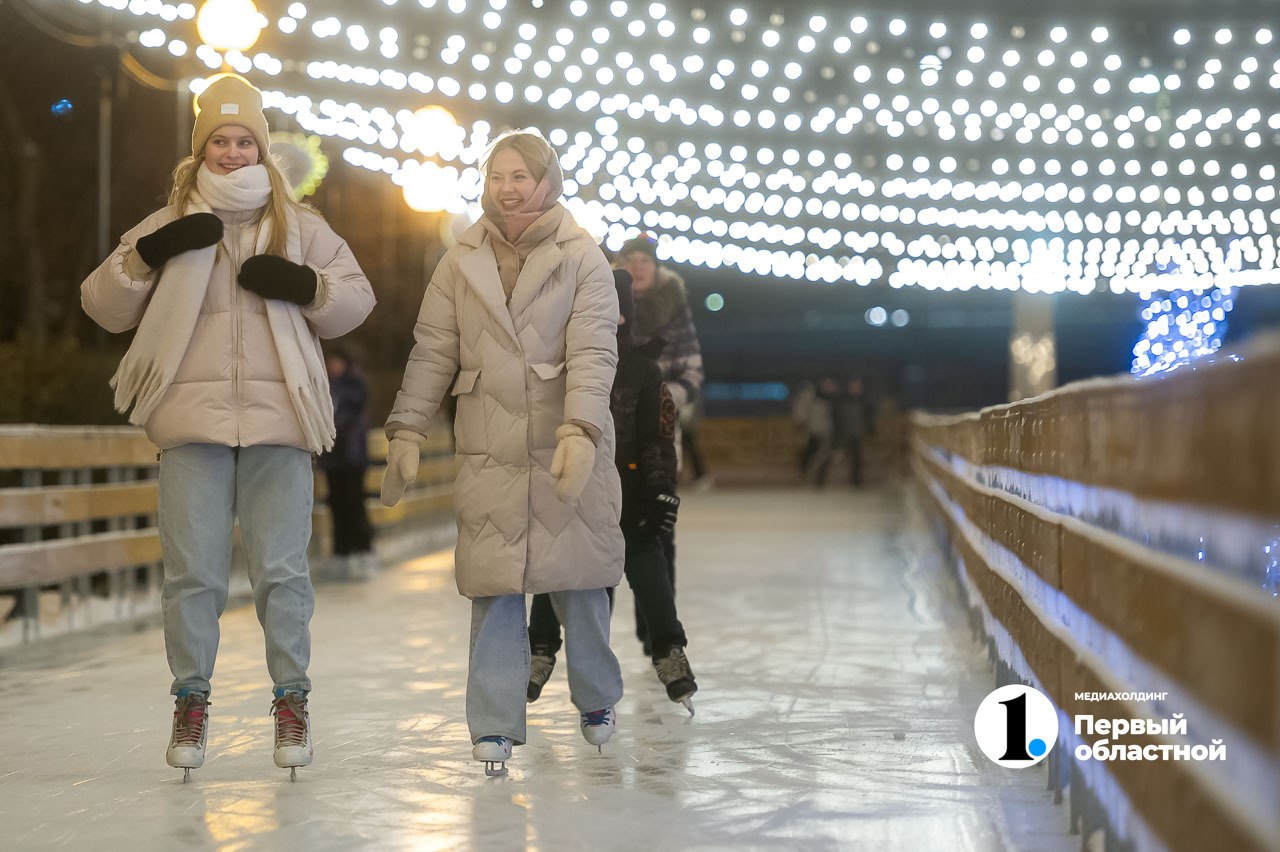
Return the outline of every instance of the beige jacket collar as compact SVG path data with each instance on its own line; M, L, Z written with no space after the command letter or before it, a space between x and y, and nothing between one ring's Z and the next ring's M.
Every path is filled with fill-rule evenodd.
M517 325L537 295L563 259L564 252L560 245L581 234L583 230L567 210L554 236L536 247L529 255L519 274L509 307L498 271L497 262L490 236L482 223L476 223L465 231L459 239L459 244L473 249L459 260L459 270L501 327L518 344Z

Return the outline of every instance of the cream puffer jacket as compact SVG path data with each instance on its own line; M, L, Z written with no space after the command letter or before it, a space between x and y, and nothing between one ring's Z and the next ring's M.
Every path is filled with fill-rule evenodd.
M190 344L169 390L144 427L150 440L163 450L189 443L211 443L229 446L282 445L308 449L284 380L263 299L239 286L235 278L242 262L252 256L257 232L257 211L214 211L226 226ZM317 213L307 210L298 212L304 263L318 273L317 299L301 311L317 338L336 338L360 326L376 302L371 286L348 247ZM135 241L180 217L174 207L165 207L125 233L118 248L81 284L82 305L87 314L108 332L119 333L138 327L160 275L146 266L133 250ZM182 286L188 282L165 281L162 286Z
M468 598L616 586L623 574L624 541L619 525L622 492L614 462L615 432L610 410L610 394L616 370L618 301L611 269L594 240L566 212L558 231L531 250L507 305L490 237L481 222L466 231L440 261L425 294L415 331L416 341L386 430L392 434L424 434L448 392L456 398L456 453L461 463L454 490L459 532L455 565L458 591ZM574 421L600 436L591 476L579 499L561 502L550 468L557 447L556 428Z

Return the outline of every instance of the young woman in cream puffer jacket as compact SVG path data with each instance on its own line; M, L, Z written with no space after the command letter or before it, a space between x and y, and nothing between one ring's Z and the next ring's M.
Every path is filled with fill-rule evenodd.
M348 248L316 212L299 204L268 154L269 132L259 92L243 79L230 75L218 78L200 94L190 156L176 168L169 204L126 233L120 245L82 285L83 309L105 329L118 333L138 328L113 381L116 405L161 448L158 515L164 566L162 614L175 706L166 762L188 773L203 764L208 732L211 683L219 641L218 621L228 598L233 526L238 517L258 616L265 633L268 671L273 681L274 763L294 770L313 761L308 704L311 618L315 602L307 561L313 499L312 455L333 446L333 408L319 338L343 335L361 324L374 305L373 291Z

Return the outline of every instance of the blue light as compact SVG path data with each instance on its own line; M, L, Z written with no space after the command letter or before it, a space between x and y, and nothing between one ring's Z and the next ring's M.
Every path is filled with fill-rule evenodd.
M73 111L74 105L70 100L63 98L52 104L50 108L51 113L59 117L68 117Z
M764 382L760 383L708 383L703 390L707 400L724 401L785 401L790 393L785 383L776 382Z

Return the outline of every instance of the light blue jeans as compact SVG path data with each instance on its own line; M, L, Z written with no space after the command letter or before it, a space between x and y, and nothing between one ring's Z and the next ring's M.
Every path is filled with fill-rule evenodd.
M526 741L526 696L530 667L530 657L525 596L518 594L473 599L467 698L467 717L472 743L486 736L504 736L521 745ZM623 696L623 683L619 664L609 645L610 604L606 588L551 593L550 599L565 630L565 649L571 700L581 713L613 707Z
M233 447L192 443L162 452L159 475L159 521L165 577L162 595L162 613L168 661L174 678L172 691L209 691L219 642L219 618L226 606L232 559L232 523L238 515L256 610L265 634L267 668L276 689L309 691L310 621L315 606L307 558L313 502L313 478L310 452L286 446Z

